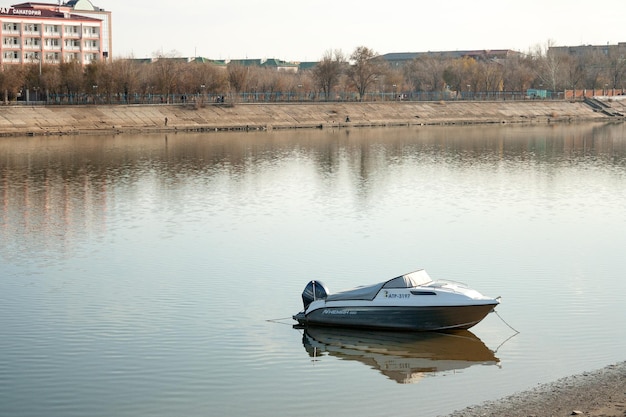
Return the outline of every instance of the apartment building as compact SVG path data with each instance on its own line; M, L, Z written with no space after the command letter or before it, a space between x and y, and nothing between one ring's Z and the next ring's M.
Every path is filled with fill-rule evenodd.
M607 43L606 45L591 45L569 46L553 46L549 47L549 52L579 57L586 55L590 56L595 54L599 56L612 56L621 59L626 59L626 42L619 42L615 45L611 45Z
M35 3L24 3L6 7L0 6L0 66L16 64L37 63L55 64L74 61L84 65L111 57L111 13L93 6L88 0L73 0L63 4Z

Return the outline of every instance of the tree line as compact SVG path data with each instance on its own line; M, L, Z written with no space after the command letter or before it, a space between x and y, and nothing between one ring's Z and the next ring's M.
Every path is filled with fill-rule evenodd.
M608 48L605 53L592 49L587 53L574 55L560 51L548 42L545 46L537 46L535 50L498 59L450 58L433 54L423 54L396 69L370 48L361 46L348 55L339 50L326 51L315 67L295 72L233 64L224 67L205 62L188 61L168 56L160 56L148 63L130 59L118 59L111 61L95 61L83 67L77 61L57 64L33 63L21 65L5 65L0 72L0 90L5 104L18 100L43 101L50 103L155 103L221 101L226 97L233 101L320 101L353 100L358 101L425 98L430 99L496 97L507 92L513 96L525 97L527 89L543 89L555 92L570 90L618 90L623 94L626 81L626 57Z

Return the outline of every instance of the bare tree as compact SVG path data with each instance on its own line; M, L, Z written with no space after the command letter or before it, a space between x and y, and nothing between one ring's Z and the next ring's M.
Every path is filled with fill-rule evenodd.
M470 85L471 90L474 95L474 98L477 98L476 93L480 92L484 92L485 77L482 71L483 68L481 62L471 58L464 58L463 74L465 79L464 83Z
M83 84L83 70L81 64L74 60L73 61L60 63L59 66L60 79L62 91L66 94L69 102L74 102L80 93L84 93Z
M607 78L609 87L614 89L618 88L623 87L626 76L626 58L624 55L624 51L613 48L609 50L607 58Z
M284 75L274 69L262 68L258 68L255 72L256 85L259 90L268 96L265 98L275 102L278 98L276 94L282 92L284 88Z
M313 99L314 97L313 93L316 91L315 82L312 70L304 70L302 71L298 71L296 78L297 80L297 84L298 94L300 98L304 100Z
M566 88L571 88L575 97L577 87L579 87L582 82L584 78L585 72L582 63L581 58L572 56L568 56L563 60L564 72L564 83Z
M42 91L43 91L47 101L51 93L54 94L60 92L61 80L59 65L45 64L42 67L42 73L40 78Z
M503 90L506 91L518 92L525 95L525 91L530 87L535 76L533 70L533 57L529 55L516 55L503 60Z
M152 79L157 90L161 94L165 97L165 102L170 103L170 95L176 91L180 80L179 78L180 68L180 59L175 56L172 52L169 56L162 55L158 55L151 66Z
M41 92L41 77L39 64L35 63L30 63L28 64L24 64L23 69L23 73L24 77L23 82L24 88L28 91L29 95L33 92ZM28 98L32 100L32 96Z
M418 63L424 82L424 91L439 91L443 89L445 83L443 77L444 71L446 67L446 63L444 59L437 57L426 56L428 57L418 58Z
M194 67L194 73L201 89L205 89L208 93L221 93L228 90L228 80L227 73L221 69L210 63L197 63Z
M461 93L464 91L477 91L478 85L480 82L477 69L478 65L475 59L467 57L452 60L443 72L443 79L446 84L450 86L451 90ZM467 89L466 86L470 86Z
M420 91L424 91L425 87L424 76L422 69L421 63L419 59L414 59L402 68L403 72L404 80L410 91L415 92Z
M237 94L241 93L248 86L248 82L249 68L239 64L234 64L230 63L227 68L228 74L228 80L231 88L234 89Z
M363 101L365 94L370 86L375 83L378 77L384 75L388 66L374 51L364 46L361 46L356 48L350 57L352 64L347 71L347 76L349 80L355 87L359 95L359 101Z
M402 70L398 69L393 69L389 68L384 75L384 91L389 91L393 92L393 100L399 100L399 93L405 90L405 86L404 77Z
M605 83L604 79L605 75L605 69L607 66L607 59L606 55L596 50L593 50L580 56L583 63L584 69L584 75L583 84L584 88L589 88L593 90L603 88Z
M333 89L338 85L342 72L347 64L347 61L343 53L339 50L332 51L327 50L321 60L312 70L314 80L317 87L323 92L325 100L330 100Z
M136 93L140 90L140 75L141 69L139 64L130 59L118 59L111 62L111 69L113 89L118 95L123 103L129 103L131 94Z
M94 103L99 101L111 103L114 92L115 93L113 81L113 77L111 65L106 61L93 61L84 68L83 80L84 84L84 91L88 92L93 97Z
M25 73L24 68L20 65L8 65L2 70L0 70L0 89L3 93L3 100L5 104L8 104L10 99L16 99L22 85L23 86L25 78Z
M296 73L289 71L279 71L282 79L281 85L287 95L287 100L291 101L295 99L300 99L300 95L302 86L302 77Z
M538 78L553 91L559 90L563 84L563 72L565 65L566 55L551 48L554 44L554 41L548 40L544 47L537 46L535 50L538 65L536 69Z
M503 80L503 67L499 62L495 61L480 61L478 67L478 71L480 75L482 86L483 91L490 93L494 93L502 90Z

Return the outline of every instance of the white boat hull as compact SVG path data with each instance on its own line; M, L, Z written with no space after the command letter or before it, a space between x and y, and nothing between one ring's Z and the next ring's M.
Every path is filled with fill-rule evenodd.
M325 285L316 281L311 281L302 293L305 310L292 317L301 325L313 325L421 331L429 331L463 329L469 329L478 323L500 303L498 299L487 297L477 291L458 283L443 281L432 281L423 269L375 285L361 287L328 295Z
M293 317L302 325L313 325L389 329L419 331L428 331L462 329L469 329L481 321L498 303L488 304L456 306L376 306L325 307L316 309L305 314L301 313Z

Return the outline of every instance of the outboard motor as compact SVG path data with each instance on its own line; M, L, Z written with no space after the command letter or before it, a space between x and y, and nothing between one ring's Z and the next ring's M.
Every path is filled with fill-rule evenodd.
M312 302L318 299L325 299L329 292L326 286L322 282L313 280L308 283L302 293L302 298L305 311Z

